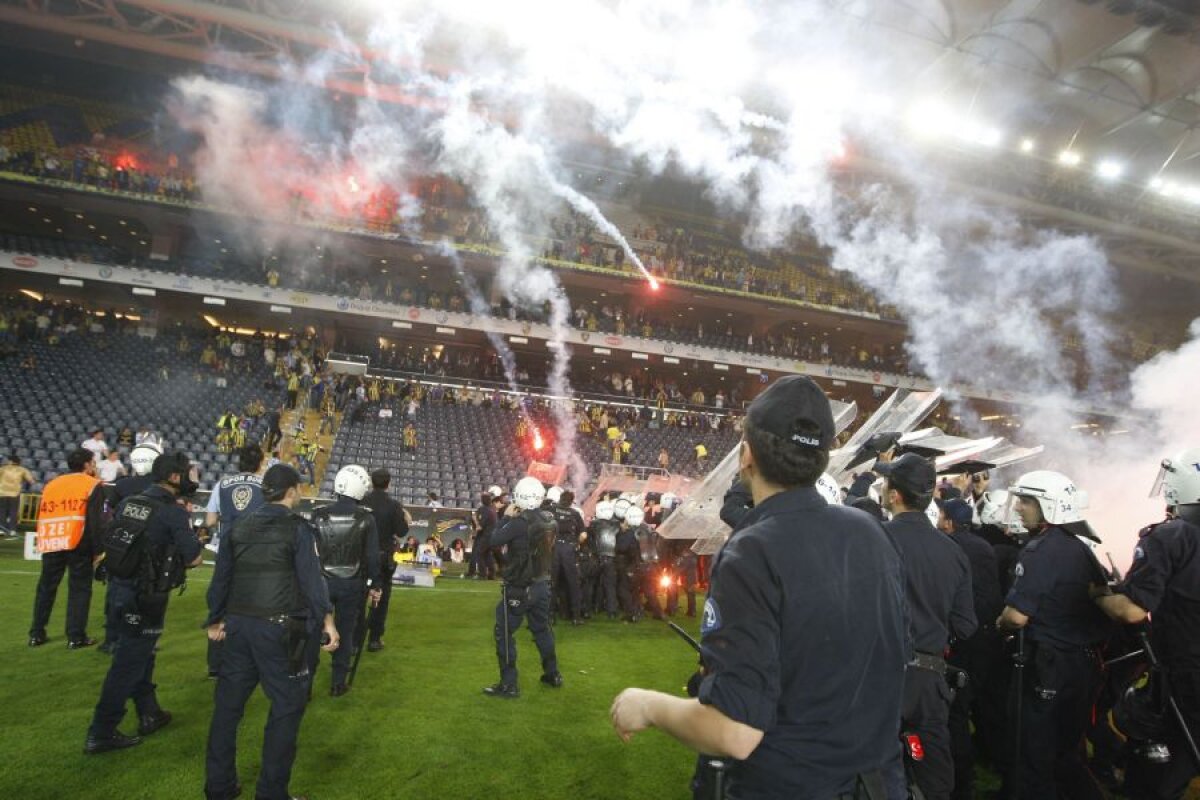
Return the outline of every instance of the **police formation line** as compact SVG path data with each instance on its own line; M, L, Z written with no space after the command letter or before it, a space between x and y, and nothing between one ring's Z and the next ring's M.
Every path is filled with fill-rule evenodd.
M1104 797L1094 773L1124 773L1123 792L1132 797L1177 798L1200 769L1192 732L1200 729L1200 449L1165 460L1160 476L1168 518L1142 531L1131 568L1123 580L1095 557L1095 536L1084 519L1085 497L1066 476L1050 471L1027 472L1005 492L987 491L985 474L977 474L957 493L940 488L933 464L916 454L885 453L843 495L824 473L836 433L828 400L815 382L796 375L778 381L750 405L739 447L739 475L721 512L734 531L712 564L701 624L701 665L685 698L633 687L618 694L611 707L612 725L624 740L656 727L699 753L692 791L702 798L968 798L977 761L1001 773L1003 798ZM209 501L210 522L219 522L216 568L209 593L210 670L218 679L206 761L206 796L219 799L239 796L235 735L246 701L259 683L272 702L256 796L286 799L299 726L323 650L332 653L330 694L343 695L354 682L356 652L381 648L394 540L404 526L404 510L387 496L387 474L346 466L335 477L336 501L305 520L293 512L301 476L279 464L261 475L248 457ZM113 521L104 526L90 452L78 451L67 460L73 472L46 486L54 511L38 524L47 542L29 644L42 645L56 586L69 570L68 646L89 646L85 628L92 559L103 554L108 580L106 615L114 656L86 738L85 753L131 747L170 722L153 684L154 651L171 591L200 560L201 546L177 501L196 489L184 454L140 455L142 485L121 487ZM470 570L475 577L490 577L498 563L503 579L493 627L500 678L483 693L503 700L520 697L515 630L527 621L539 654L542 685L563 687L551 622L553 614L577 624L600 613L636 622L645 609L661 617L656 579L669 571L668 613L682 583L694 613L695 561L653 533L674 498L644 510L629 496L603 499L586 525L571 496L526 477L510 493L493 486L482 498ZM138 737L117 731L131 699L138 715ZM1120 742L1105 722L1109 708L1128 741Z

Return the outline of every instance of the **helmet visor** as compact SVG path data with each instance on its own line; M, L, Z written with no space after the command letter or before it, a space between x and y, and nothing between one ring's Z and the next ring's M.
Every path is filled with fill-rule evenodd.
M1160 468L1150 491L1149 497L1154 498L1164 494L1166 480L1169 473L1173 472L1173 468L1169 459L1165 459L1160 463Z

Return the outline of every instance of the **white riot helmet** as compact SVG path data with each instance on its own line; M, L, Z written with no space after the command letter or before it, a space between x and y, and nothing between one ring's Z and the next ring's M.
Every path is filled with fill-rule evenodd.
M150 474L155 459L162 454L162 449L158 444L151 442L144 442L134 447L130 453L130 460L133 474L139 476L145 476Z
M994 526L1010 533L1020 533L1025 531L1018 518L1011 512L1008 492L1004 490L987 491L982 496L983 504L979 512L980 524Z
M673 508L677 501L676 495L672 493L665 493L661 496L660 505L664 511Z
M626 511L624 521L630 527L639 527L644 521L644 510L637 506L632 506Z
M826 501L830 505L841 505L840 489L837 483L829 473L823 473L816 481L815 487L818 492Z
M347 465L338 471L334 480L334 494L348 496L359 502L371 489L372 485L370 476L366 469L359 465Z
M499 485L493 485L488 488L487 493L495 500L502 498L505 494L504 490Z
M613 514L616 519L620 520L624 520L629 509L633 507L633 504L622 495L613 505Z
M553 486L546 491L545 499L558 506L563 491L561 487Z
M1162 460L1159 473L1151 492L1151 497L1163 495L1169 507L1184 505L1200 504L1200 448L1183 451L1170 458Z
M528 476L518 481L512 492L512 500L518 508L524 511L537 509L541 506L546 497L547 492L541 481L534 477Z
M1046 523L1053 525L1062 525L1082 521L1081 511L1089 506L1087 493L1077 489L1073 482L1063 474L1047 470L1039 470L1022 475L1015 485L1009 487L1010 505L1015 501L1016 497L1027 497L1035 499L1041 508L1042 515Z
M603 500L597 503L595 507L595 511L594 515L596 519L605 520L611 520L614 516L614 505L611 501Z

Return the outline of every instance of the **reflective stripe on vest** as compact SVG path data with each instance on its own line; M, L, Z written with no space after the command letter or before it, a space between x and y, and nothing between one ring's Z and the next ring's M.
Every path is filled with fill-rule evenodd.
M37 546L41 554L73 550L78 546L84 533L87 507L92 492L100 480L82 473L74 473L58 477L45 486L39 505L37 527Z

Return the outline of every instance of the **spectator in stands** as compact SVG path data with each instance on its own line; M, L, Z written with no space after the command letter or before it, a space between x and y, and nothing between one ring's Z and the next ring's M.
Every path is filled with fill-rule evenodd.
M117 439L117 447L127 451L132 448L135 443L134 433L130 427L126 426L120 430Z
M700 474L704 474L706 472L708 460L708 453L707 448L703 442L698 442L695 446L695 452L697 469Z
M439 509L444 508L437 493L430 490L427 494L427 506L432 509Z
M298 373L294 371L289 374L287 384L287 408L290 410L296 408L300 385L300 377Z
M92 433L90 438L84 440L81 444L81 448L89 451L93 454L93 458L97 465L107 456L109 449L102 429L96 429Z
M113 483L119 478L127 474L127 470L121 461L119 450L110 450L106 458L100 462L97 468L98 477L105 483Z
M455 538L451 544L450 553L450 559L453 563L460 564L464 563L466 558L466 553L465 544L461 538Z
M661 448L657 459L658 467L664 470L669 470L670 464L670 455L666 447Z
M0 467L0 528L6 536L17 536L19 502L20 495L27 486L31 486L36 482L33 474L21 464L19 457L12 455L5 466Z
M418 441L417 436L417 432L413 424L410 422L405 425L403 432L403 447L405 453L413 454L416 452Z
M29 647L41 646L48 641L46 630L63 574L69 571L68 600L66 619L67 647L73 650L95 645L96 640L86 635L93 580L93 557L99 551L106 497L96 473L95 453L81 447L71 452L66 459L70 472L51 481L44 488L39 506L37 529L38 549L42 553L41 572L37 586L29 639Z

